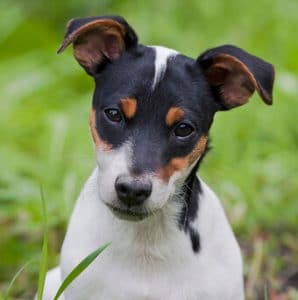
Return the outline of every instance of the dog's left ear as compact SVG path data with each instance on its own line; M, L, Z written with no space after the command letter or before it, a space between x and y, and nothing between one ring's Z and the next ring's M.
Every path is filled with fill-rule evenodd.
M224 110L233 108L247 103L252 94L256 90L264 102L270 106L272 103L272 93L274 78L274 69L272 65L255 56L252 55L237 47L229 45L225 45L216 48L210 49L200 55L197 61L202 68L208 82L214 92L217 99L221 104L221 109Z
M74 56L80 65L85 69L87 73L93 76L101 70L105 63L117 60L123 52L133 46L137 45L138 39L134 31L122 17L118 16L99 16L97 17L90 17L73 19L68 22L64 39L58 51L59 54L69 45L72 43L74 50Z

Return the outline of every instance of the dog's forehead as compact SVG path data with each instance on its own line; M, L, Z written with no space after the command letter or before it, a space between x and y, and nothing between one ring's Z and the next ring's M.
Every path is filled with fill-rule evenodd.
M154 90L157 84L162 80L167 68L168 61L177 56L178 52L175 50L171 49L161 46L151 46L154 52L154 76L152 84L152 89Z
M109 65L103 75L99 76L97 80L97 92L94 98L99 98L104 106L118 103L124 98L131 98L136 99L139 109L143 106L147 106L150 101L151 105L165 103L170 106L179 104L182 101L190 102L199 97L200 77L199 70L196 69L194 60L178 53L177 51L161 46L139 46L136 52L124 53L117 63Z

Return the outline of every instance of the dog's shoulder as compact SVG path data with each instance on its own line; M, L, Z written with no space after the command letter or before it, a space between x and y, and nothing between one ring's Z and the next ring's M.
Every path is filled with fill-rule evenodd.
M201 235L205 235L205 238L210 240L214 235L215 231L219 236L226 237L230 237L234 239L234 235L231 227L229 223L222 204L219 198L213 190L199 177L201 188L198 196L199 200L199 207L197 220L197 224L201 233Z

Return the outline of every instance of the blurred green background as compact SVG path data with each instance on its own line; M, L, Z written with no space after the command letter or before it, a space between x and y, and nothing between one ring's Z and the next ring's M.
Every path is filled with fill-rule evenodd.
M273 63L276 69L276 77L274 93L274 105L270 107L263 104L257 96L253 97L248 105L228 112L218 113L211 132L213 149L201 167L200 174L217 193L222 200L242 248L245 261L246 291L248 299L265 299L264 289L268 289L268 299L298 299L294 287L298 285L298 246L297 242L298 212L297 198L298 192L298 128L297 124L298 108L298 16L298 0L266 0L251 1L221 0L198 1L165 0L137 1L111 0L94 1L70 0L65 1L1 0L0 5L0 167L0 294L4 291L14 275L28 259L37 258L17 279L12 291L12 299L31 299L37 286L38 266L42 242L42 213L39 187L42 183L47 204L50 227L50 249L49 266L55 265L58 260L58 253L73 204L82 185L94 166L93 149L88 126L88 118L93 87L92 79L87 76L74 60L70 50L59 56L55 53L62 39L66 22L71 18L90 15L113 14L123 15L137 32L142 44L158 44L173 48L191 57L197 57L204 49L227 43L235 44Z

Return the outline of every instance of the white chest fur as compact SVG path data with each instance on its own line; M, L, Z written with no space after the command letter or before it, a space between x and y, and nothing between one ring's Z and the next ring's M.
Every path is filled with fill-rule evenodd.
M203 192L200 198L200 205L198 218L192 226L196 227L200 235L201 243L201 250L197 254L193 252L189 236L179 229L173 218L174 215L169 206L164 212L137 223L117 220L100 201L97 191L97 170L95 170L82 191L75 208L63 246L60 265L62 277L66 276L81 259L100 246L111 241L110 247L105 250L88 269L77 278L65 293L66 300L102 300L159 300L163 299L174 300L211 300L215 299L230 300L243 300L242 263L239 248L221 207L214 193L203 183Z

